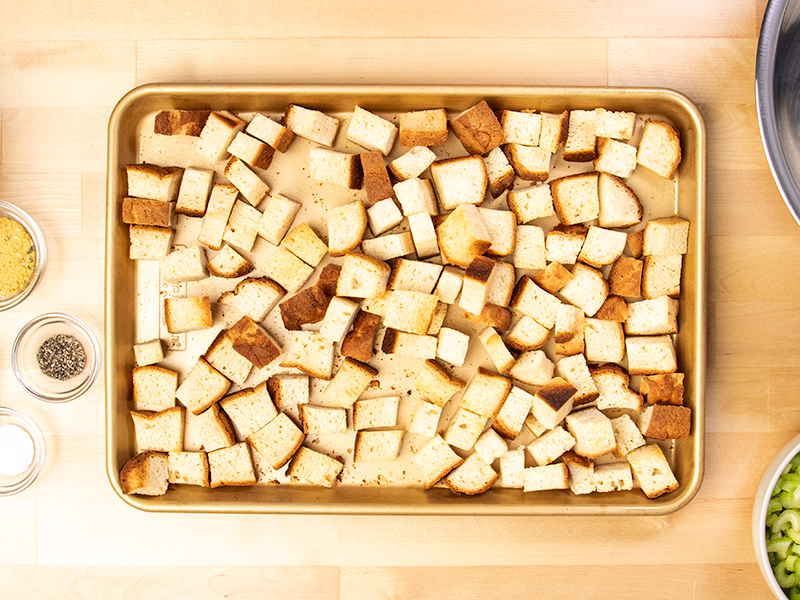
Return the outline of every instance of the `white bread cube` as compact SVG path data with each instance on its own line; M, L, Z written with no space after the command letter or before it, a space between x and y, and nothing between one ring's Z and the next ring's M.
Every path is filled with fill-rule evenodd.
M428 438L434 437L437 433L439 420L441 416L442 408L433 403L419 398L412 415L411 421L407 428L408 432Z
M529 443L526 447L526 449L534 461L537 466L544 466L553 462L566 452L574 447L576 443L575 438L561 426L559 425Z
M552 154L544 148L528 146L517 144L506 144L504 148L505 153L517 176L521 179L526 181L541 182L545 181L549 178L551 160Z
M500 411L493 422L492 427L498 434L507 439L513 440L519 435L521 431L526 419L530 413L533 400L533 395L517 386L513 385Z
M502 257L509 256L514 252L517 241L517 227L516 218L513 212L506 210L491 209L479 207L479 212L487 228L492 244L486 251L487 256Z
M168 283L176 283L202 280L208 277L206 254L200 246L194 245L176 249L169 253L163 261L161 265L161 275L164 281Z
M475 314L480 314L486 304L490 290L493 285L493 274L497 263L493 259L479 255L470 263L465 272L463 279L459 306L466 311Z
M258 226L262 213L252 206L245 202L237 200L231 212L223 234L223 241L242 251L248 252L252 250L257 234Z
M301 429L284 413L280 413L266 425L246 438L249 443L264 458L271 468L278 469L284 466L300 447L305 437Z
M285 354L281 363L281 367L293 367L310 376L325 380L331 379L334 354L334 343L319 332L307 331L293 331L285 350Z
M129 250L129 258L132 260L160 260L167 256L170 250L175 231L171 228L167 228L139 225L131 225L129 229L129 237L130 241Z
M601 172L598 177L598 198L599 202L598 225L602 227L613 228L626 228L641 222L643 215L643 207L636 193L619 177L613 174Z
M472 154L467 156L438 160L431 164L430 168L431 174L439 201L443 210L450 211L462 204L478 205L482 203L485 197L488 181L486 166L481 155Z
M227 392L231 384L227 378L210 364L201 356L197 361L176 391L176 398L190 411L196 415L204 411L223 397ZM205 448L209 451L216 448Z
M637 163L636 159L637 151L636 147L630 145L624 142L606 138L599 138L597 146L597 157L594 161L593 165L595 170L606 173L625 179L629 178L632 174L636 167Z
M550 186L545 183L536 183L531 186L509 190L507 196L507 202L510 209L516 215L517 223L521 225L535 219L544 218L555 215L555 211L553 203L553 199Z
M510 348L522 352L524 352L541 349L546 344L550 337L550 329L543 326L527 315L523 315L520 319L517 320L505 336L506 345Z
M303 222L292 230L282 241L281 245L285 247L289 250L296 256L312 267L316 267L320 262L328 250L327 246L311 228L307 223Z
M243 314L256 322L262 321L284 296L286 292L278 283L265 278L247 278L239 282L234 289L223 293L216 301L220 304L233 306Z
M493 327L487 327L477 336L489 356L498 372L505 373L509 371L513 366L516 360L504 343L501 337Z
M378 236L393 228L401 223L403 216L399 209L392 198L386 198L377 202L366 209L369 226L373 236Z
M563 265L575 263L585 240L587 230L581 226L561 229L557 227L548 232L545 240L546 258L548 262L556 262Z
M635 449L629 452L626 457L631 467L634 480L638 483L645 495L649 498L655 498L678 488L679 484L662 450L657 444L653 443Z
M492 274L486 303L496 305L502 307L508 307L511 301L516 280L515 264L498 260L495 264Z
M240 130L236 135L228 147L228 152L244 162L249 166L265 170L270 166L275 151L274 148L260 140Z
M628 414L624 414L611 420L612 428L614 432L616 443L616 448L613 452L614 456L618 458L624 458L631 451L646 444L645 440L638 427L631 417Z
M460 406L457 410L443 435L444 440L453 447L466 451L470 451L474 446L484 429L487 419L484 417Z
M572 110L569 114L569 122L563 157L565 161L584 162L592 161L596 156L595 148L596 144L596 115L594 111L584 110Z
M384 262L366 254L356 253L351 252L346 254L343 259L342 266L337 282L336 292L338 296L358 298L373 298L385 291L391 274L391 268Z
M176 484L198 485L205 487L209 487L209 478L210 472L206 452L203 451L199 452L170 452L168 457L169 459L169 483Z
M263 382L255 386L243 389L226 396L219 401L219 405L230 419L235 429L241 438L245 438L261 428L274 418L278 412L269 394L267 383Z
M679 296L680 292L682 265L682 255L650 255L644 257L641 282L641 293L644 298L651 299L666 295L675 297Z
M561 297L572 304L583 309L587 316L591 317L595 315L607 298L609 291L609 286L601 271L582 263L576 263L572 272L573 277L560 291Z
M634 131L636 120L636 113L627 111L613 111L602 108L595 108L595 132L598 137L603 138L612 138L618 140L629 140L632 136Z
M202 217L205 213L208 200L213 183L214 172L210 170L194 168L185 168L182 178L175 208L175 213L182 214L192 217Z
M474 413L478 414L487 421L495 418L501 409L512 387L511 381L506 377L490 371L479 366L477 371L464 391L461 399L460 406Z
M284 247L278 247L259 267L260 271L283 287L288 292L293 293L299 291L308 280L314 272L314 268L308 265Z
M462 464L450 472L445 478L445 484L456 494L474 495L483 493L492 487L498 479L498 475L487 462L476 452L466 458Z
M433 293L438 297L441 302L448 304L454 304L461 290L463 280L464 272L456 267L450 266L445 266L442 271Z
M348 126L347 135L348 140L370 150L377 151L386 156L390 153L398 133L398 128L391 122L361 107L356 105L353 112L352 117Z
M522 489L523 485L523 473L525 466L525 460L524 447L520 446L510 450L500 457L499 468L500 474L499 485L504 488Z
M185 409L180 406L173 406L156 412L152 411L130 411L130 415L133 422L137 453L151 451L161 452L182 451L184 441L184 418Z
M434 216L438 214L438 210L433 185L429 179L422 179L415 177L411 177L399 182L393 186L394 193L401 207L404 216L409 216L417 213L424 212Z
M625 409L637 412L642 410L643 402L642 395L633 391L629 387L630 379L628 373L619 365L608 363L601 365L590 367L591 374L600 395L597 399L597 410L620 409Z
M180 167L162 167L151 164L143 163L141 164L127 165L126 170L128 189L128 196L138 198L150 199L165 202L171 202L177 198L184 170Z
M558 425L573 409L573 397L577 389L566 381L559 377L555 377L536 391L532 405L532 413L536 420L547 429L551 429Z
M175 406L176 391L178 386L178 372L155 365L136 366L132 372L132 400L138 408L161 408Z
M424 359L432 359L436 357L437 343L437 337L430 335L423 335L411 333L392 328L387 328L385 332L381 347L383 352L387 354L399 354Z
M279 244L289 229L295 216L302 205L280 194L274 194L269 197L265 203L263 212L258 224L258 234L267 241L276 246Z
M555 211L559 221L565 225L569 225L589 222L598 218L599 210L598 172L588 172L564 176L549 182L551 189Z
M407 217L410 230L416 254L419 259L424 259L439 255L440 251L438 244L438 240L431 216L426 212L419 212Z
M301 446L292 458L286 473L292 479L311 484L331 488L336 481L344 467L343 462L303 446Z
M136 365L138 367L153 365L162 361L164 357L162 341L159 339L155 339L135 344L133 348Z
M391 290L401 290L418 292L428 294L432 294L443 268L441 265L427 262L400 258L395 263L387 287Z
M195 147L198 153L205 157L209 162L214 163L228 156L227 148L238 133L245 128L246 122L227 111L211 111L201 132L199 141Z
M192 422L203 450L209 452L234 445L236 441L232 425L226 414L222 412L218 404L215 403L206 410L196 415Z
M561 114L542 112L542 118L541 135L540 137L539 146L553 153L555 153L559 146L565 142L568 130L569 112L565 110Z
M364 239L362 242L362 249L364 253L383 261L410 255L415 253L415 249L411 232L401 232L401 233L385 235L370 239Z
M431 323L426 334L431 335L438 336L448 312L448 305L439 301L432 317Z
M677 371L677 358L674 346L670 335L658 335L654 336L626 336L626 349L628 360L628 368L630 375L643 375L665 373L673 373Z
M363 430L357 431L355 440L353 461L356 463L363 462L394 461L398 458L401 448L405 431L401 429L394 429L392 430Z
M465 387L465 382L449 374L437 363L433 360L426 360L419 372L415 381L415 387L421 394L433 403L441 408L459 391ZM444 331L445 327L439 332Z
M347 153L325 148L316 147L311 149L309 156L309 169L313 180L329 183L352 190L361 189L363 182L363 171L358 154Z
M336 296L331 299L320 327L320 333L328 338L336 344L341 344L352 325L358 311L360 303L338 296Z
M387 428L396 427L398 419L399 396L387 396L360 400L356 400L353 405L353 429L357 430L366 429Z
M545 237L544 230L538 226L532 225L519 225L517 228L517 240L513 261L516 268L538 270L545 268L547 262L546 258Z
M419 145L426 146L435 146L442 145L446 142L448 133L447 114L443 107L438 109L412 111L401 113L399 117L399 144L403 146L412 147Z
M340 124L339 119L327 115L320 111L299 106L291 103L286 109L283 119L283 124L296 135L302 137L326 147L333 147Z
M480 214L478 208L470 204L461 204L456 207L436 229L439 246L444 260L451 264L466 268L476 257L481 255L491 246L492 242L489 231Z
M475 444L474 449L475 453L479 455L486 463L490 465L498 458L508 451L508 443L492 429L488 429L480 436Z
M625 351L625 338L622 323L608 320L588 318L584 330L585 354L588 362L619 363L624 359Z
M206 211L203 217L197 241L215 250L219 250L222 246L223 237L228 220L238 195L238 191L236 187L230 184L217 183L213 186Z
M539 146L539 142L541 137L542 119L542 114L528 111L523 111L501 110L498 115L498 118L502 127L506 143L526 145L527 146Z
M501 147L498 146L490 151L484 158L486 166L489 190L493 198L497 198L513 185L516 175L513 169Z
M336 407L320 406L309 404L304 404L299 406L299 416L304 434L338 434L347 432L347 413L344 408Z
M334 257L342 256L355 250L361 242L367 225L367 214L362 201L358 200L333 208L328 215L328 245L330 255Z
M591 407L581 410L576 410L566 416L566 422L567 428L576 441L573 451L579 456L594 459L612 452L616 447L616 440L610 419L597 409Z
M201 297L167 297L164 301L164 316L168 331L172 333L184 333L196 330L209 328L213 326L213 318L211 310L209 297L203 296Z
M625 323L625 332L629 335L654 335L678 333L677 316L679 308L679 300L667 296L661 296L657 298L628 303L628 317Z
M517 283L509 306L532 318L545 328L552 329L555 324L558 307L561 302L558 298L542 289L529 276L523 276Z
M525 418L525 425L528 430L536 437L538 437L545 433L549 428L542 424L535 416L532 412Z
M594 482L593 478L595 466L593 461L584 457L579 456L572 451L568 451L563 454L561 458L563 462L567 466L569 474L569 486L572 492L577 495L581 495L591 493L595 491Z
M268 185L240 159L236 157L232 157L228 162L224 170L225 177L238 189L240 193L252 206L256 207L268 196L270 189Z
M532 350L521 353L515 363L510 369L509 374L512 378L530 385L541 386L546 384L551 381L555 369L555 365L547 356L543 350Z
M453 469L463 463L464 459L459 456L446 442L441 435L436 435L424 443L414 454L413 460L422 472L422 484L425 489L429 489L435 485Z
M245 486L257 484L257 478L254 471L252 456L247 443L241 442L228 447L221 448L207 454L210 474L210 487L215 488L223 486Z
M682 157L680 141L680 135L676 129L667 123L657 120L649 119L645 121L641 139L639 143L637 154L637 163L666 179L672 179Z
M441 327L439 331L438 336L436 357L454 366L459 367L463 366L468 350L470 338L468 334L459 331L449 327Z
M286 127L266 116L260 113L256 113L248 124L245 129L246 133L258 139L272 147L277 151L282 153L286 152L289 146L294 139L295 135Z
M593 474L593 483L596 492L606 492L632 490L633 486L633 480L630 465L626 462L614 462L596 465Z
M645 225L642 251L643 255L681 255L686 253L688 249L689 221L677 216L652 219Z
M390 171L398 181L402 181L420 176L437 158L435 153L426 146L422 145L418 145L411 148L406 152L400 156L389 162L388 167Z
M370 366L350 358L346 357L330 382L325 389L324 395L329 404L344 408L350 408L368 386L373 379L378 376L378 371Z
M578 260L596 268L611 264L621 256L627 242L627 233L604 228L592 225L589 228L582 248L579 254Z
M427 334L433 315L439 301L434 295L421 292L402 290L394 290L389 300L384 319L385 327L392 328L405 332L421 335Z
M576 392L572 397L575 408L576 407L595 401L599 395L599 391L596 386L590 372L584 354L576 354L576 355L560 358L556 364L556 373L576 388Z
M561 304L558 309L554 332L555 350L557 355L568 356L583 353L585 348L585 334L586 319L582 309L571 305Z
M254 266L238 252L229 245L225 244L216 256L210 261L206 265L210 275L229 279L236 278L249 274L254 270Z
M524 482L523 487L523 491L528 492L561 489L569 489L568 472L567 467L562 463L555 463L546 466L528 467L524 469L523 476Z
M272 398L277 408L282 409L289 407L308 403L310 398L310 387L309 376L304 374L277 374L269 377L266 382L268 391Z
M234 349L232 336L228 335L228 330L222 330L212 342L204 355L209 364L231 381L242 386L252 370L253 364L250 360Z

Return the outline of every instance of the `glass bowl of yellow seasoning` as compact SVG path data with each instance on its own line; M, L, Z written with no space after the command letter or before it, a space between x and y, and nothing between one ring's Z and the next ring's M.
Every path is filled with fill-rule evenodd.
M46 262L46 248L44 238L37 224L26 212L7 202L0 201L0 311L8 309L20 303L34 290L40 279Z
M100 367L100 350L98 341L93 331L79 319L63 313L47 313L35 318L23 327L14 340L11 355L12 369L20 385L38 399L50 402L67 402L83 394L96 380Z
M30 486L42 470L45 460L45 442L41 430L33 419L21 412L7 407L0 407L0 497L15 494Z

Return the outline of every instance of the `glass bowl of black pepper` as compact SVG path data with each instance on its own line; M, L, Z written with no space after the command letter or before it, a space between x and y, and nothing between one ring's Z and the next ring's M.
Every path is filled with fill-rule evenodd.
M36 287L43 273L46 261L46 247L43 234L33 218L21 209L7 202L0 201L0 311L6 310L18 304L28 297Z
M96 380L100 367L100 353L98 341L93 331L79 319L63 313L48 313L35 318L22 328L15 339L12 349L12 367L19 384L36 398L49 402L66 402L81 396Z

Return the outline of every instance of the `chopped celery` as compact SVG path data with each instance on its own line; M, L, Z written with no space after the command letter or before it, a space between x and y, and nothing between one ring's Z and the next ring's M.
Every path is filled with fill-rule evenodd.
M767 513L772 514L782 510L782 506L780 502L776 499L771 499L768 505Z
M779 585L783 588L789 588L794 587L797 583L797 574L786 571L786 562L784 559L775 567L774 572Z
M781 531L789 529L800 531L800 512L794 509L787 509L781 513L778 519L772 527L773 532Z
M784 589L789 600L800 600L800 454L792 459L778 479L767 508L766 523L766 533L768 557L778 583Z
M793 539L786 537L781 537L767 543L767 552L777 554L782 560L786 558L789 550L793 543Z

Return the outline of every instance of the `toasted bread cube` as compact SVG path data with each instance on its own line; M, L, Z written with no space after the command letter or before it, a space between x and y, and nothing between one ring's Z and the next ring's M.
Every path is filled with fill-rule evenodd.
M174 230L170 228L163 228L159 227L131 225L129 229L129 237L130 241L129 250L129 258L132 260L160 260L168 255L170 250L174 234Z
M544 466L530 467L525 468L523 475L524 482L523 491L528 492L561 489L569 489L568 470L564 463L555 463Z
M209 162L214 163L228 156L228 147L238 133L245 128L246 122L227 111L211 111L200 134L200 140L196 147L198 153L205 157Z
M556 322L554 332L555 350L557 355L566 356L570 356L584 352L585 344L584 334L586 323L586 319L582 309L571 305L561 304L558 308Z
M453 469L463 463L464 459L460 457L440 435L435 435L423 444L415 453L413 459L422 471L422 484L425 489L429 489L435 485Z
M122 220L124 224L145 225L159 227L172 227L174 220L174 211L175 205L171 202L139 198L127 197L123 199L122 210Z
M535 436L533 437L538 437L545 433L549 429L544 425L537 420L533 412L526 417L525 421L525 425L528 430Z
M157 135L185 135L195 137L199 137L202 130L209 116L211 111L207 110L179 110L163 110L156 114L154 121L154 128L153 132Z
M632 136L634 131L636 120L636 113L624 111L613 111L602 108L595 108L595 131L597 136L603 138L610 138L618 140L629 140Z
M626 337L626 349L628 360L628 370L631 375L648 375L664 373L672 373L677 371L677 359L675 349L671 337L667 335L656 335L654 336L632 336Z
M682 255L649 255L644 257L641 275L641 296L647 299L653 299L662 296L678 297L680 293L680 287L682 267Z
M644 256L653 255L672 256L685 254L688 249L689 221L677 216L662 218L652 219L645 225L642 252Z
M513 296L513 292L516 281L516 277L515 264L499 260L495 264L492 274L486 304L494 304L501 307L508 307Z
M399 209L392 198L389 197L378 201L366 210L370 229L374 236L378 236L400 224L402 220L403 216Z
M550 173L551 153L545 149L540 147L525 146L518 144L507 144L504 148L506 155L516 174L516 176L525 181L542 182L547 180Z
M479 207L479 212L487 228L492 244L486 251L487 256L502 257L509 256L514 252L517 241L517 227L516 218L513 212L505 210L490 209Z
M446 429L443 435L444 440L450 445L462 450L467 451L471 450L483 431L487 421L486 418L463 407L459 406L450 423Z
M396 158L389 163L388 168L397 180L401 182L410 179L419 177L437 158L435 153L426 146L422 145L416 145L402 155Z
M552 294L558 293L573 277L571 272L564 267L561 263L555 262L551 262L545 267L531 276L534 282L546 291Z
M644 229L639 229L641 230L633 231L628 233L627 247L631 254L635 258L641 258L643 251Z
M267 388L277 408L282 409L292 406L298 406L309 402L310 393L309 376L304 374L280 374L273 375L266 380Z
M259 222L263 214L252 206L245 202L237 200L234 205L231 212L222 237L223 241L242 251L248 252L252 250L257 234Z
M264 458L271 468L278 469L285 465L300 447L305 437L301 429L284 413L280 413L266 425L246 438L256 451Z
M489 152L484 158L487 174L489 190L493 198L497 198L512 186L515 180L516 174L508 159L503 151L502 147L496 147Z
M444 480L445 484L456 494L475 495L483 493L492 487L499 477L489 464L476 452L467 457L464 462L449 473Z
M578 162L586 162L593 161L596 157L596 115L594 111L582 110L572 110L569 114L569 122L563 157L565 161Z
M508 443L492 429L488 429L479 437L474 447L475 453L479 455L486 463L490 465L498 458L508 451Z
M641 285L643 266L643 261L625 256L621 256L612 265L608 278L610 294L632 298L641 297Z
M509 374L512 378L527 384L541 386L546 384L552 379L555 368L555 364L548 358L544 351L540 350L530 350L522 353L510 370Z
M386 235L371 239L364 239L362 242L362 249L364 253L383 261L414 254L416 250L414 246L412 234L408 232Z
M558 226L548 233L545 240L546 258L548 262L556 262L562 264L574 264L582 248L588 229L580 225L575 226Z
M255 368L261 369L271 364L281 354L281 348L265 330L247 316L244 316L228 329L227 335L231 342L234 350L252 363Z
M208 262L206 266L210 275L225 278L236 278L241 277L250 273L254 270L254 266L238 252L230 246L226 244L214 258Z
M347 414L344 408L336 407L318 406L310 404L304 404L299 406L299 414L304 434L332 434L345 433L347 430Z
M467 152L474 155L482 155L505 142L503 129L494 112L484 99L475 105L449 120L450 127Z
M412 291L431 295L442 271L443 267L437 264L400 258L396 261L388 283L388 289L395 290Z
M559 425L545 433L528 444L526 449L535 462L537 466L544 466L553 462L576 445L576 440L572 435Z
M626 462L621 461L596 465L594 471L592 479L594 486L594 491L599 492L624 491L633 489L633 483L630 465Z
M463 204L476 205L482 203L485 197L488 181L488 176L483 158L477 154L472 154L467 156L438 160L431 164L430 168L431 174L439 201L443 210L450 211Z
M595 170L606 173L625 179L629 178L635 169L637 164L636 158L637 152L636 148L626 143L611 139L605 138L599 138L597 145L597 156L594 161L593 165Z
M441 327L438 334L436 357L457 367L463 366L468 351L470 336L453 328L447 327Z
M171 202L177 198L184 169L180 167L164 167L143 163L141 164L127 165L126 169L128 189L128 196L138 198L150 199L165 202Z
M576 354L576 355L560 358L556 364L556 372L576 388L576 392L572 397L575 408L576 407L595 401L599 396L599 392L591 376L584 354Z
M311 177L315 180L332 184L352 190L361 189L363 182L363 172L358 154L347 153L325 148L312 148L309 157L309 161Z
M610 419L597 409L593 408L574 411L566 416L566 422L567 428L576 441L573 450L577 455L592 459L608 454L616 448L616 440Z
M440 302L438 302L432 318L431 323L426 334L438 336L446 318L449 308L447 304Z
M519 387L512 385L511 389L501 409L492 424L492 428L501 436L510 440L514 440L519 436L526 419L530 413L533 401L533 395Z
M555 153L559 146L564 143L567 137L569 118L569 112L565 110L560 114L541 112L542 119L541 132L539 146L547 150L552 153Z
M516 215L517 223L521 225L535 219L549 217L555 215L555 211L553 203L553 198L550 186L540 182L527 187L510 190L507 195L507 199L508 205L511 210Z
M221 249L226 226L230 215L238 195L238 191L236 187L230 184L219 183L214 185L208 203L207 209L201 223L201 229L196 240L214 250Z
M404 216L408 216L423 212L432 215L438 215L438 210L433 185L429 179L422 179L415 177L411 177L399 182L393 186L394 193L401 207Z
M289 292L297 292L308 280L314 272L314 268L308 265L284 247L278 247L276 251L271 254L269 258L258 267L263 273L275 281Z
M666 179L672 179L682 158L680 140L680 135L674 127L662 121L650 119L645 121L642 137L639 143L637 155L637 163Z
M358 298L370 298L376 296L385 291L392 270L386 263L365 254L357 253L347 253L344 257L342 268L337 281L336 293L340 296Z
M608 283L600 270L581 263L576 263L572 272L573 277L560 291L562 298L583 309L587 316L591 317L595 315L606 300L609 290Z
M252 167L263 169L267 169L271 164L275 149L262 141L240 130L236 135L228 147L228 152Z
M287 469L287 474L290 478L314 485L318 485L329 488L333 486L342 471L344 466L342 462L326 455L303 446L301 446L294 455Z
M130 415L133 422L137 452L155 451L162 452L179 451L183 450L184 434L184 418L185 408L177 406L173 406L159 411L130 411Z
M169 253L161 265L161 275L165 282L170 283L174 283L196 281L207 278L209 276L206 265L207 261L205 253L201 247L196 245L176 249Z
M595 226L590 226L583 246L578 256L578 260L596 268L611 264L621 256L627 241L627 235L623 232L608 229Z
M577 391L575 387L560 377L556 377L544 385L535 393L532 405L532 413L536 420L546 428L551 429L558 425L573 409L573 397Z
M349 357L362 362L367 362L373 357L375 338L380 321L380 317L376 315L360 310L356 315L351 329L344 338L340 348L340 354L345 357Z
M415 381L415 387L419 391L428 399L437 406L442 407L451 399L453 395L465 387L465 382L449 374L437 363L433 360L426 360ZM447 328L442 328L440 334Z
M210 364L201 356L197 360L185 379L177 389L176 394L177 399L195 415L200 414L221 399L227 392L231 383L227 378ZM205 448L209 451L215 448Z
M425 359L432 359L436 357L437 345L437 337L430 335L423 335L411 333L392 328L387 328L383 339L381 348L384 353L389 354L398 354Z
M667 296L661 296L657 298L628 303L628 318L625 322L625 332L629 335L654 335L678 333L677 317L679 306L679 300Z
M558 307L561 302L557 297L543 290L530 277L526 275L520 278L515 289L509 306L532 318L545 328L551 329L555 324Z
M454 304L462 287L464 271L452 266L445 266L442 271L433 293L438 297L440 301L447 304Z
M460 406L484 418L484 422L495 418L502 407L511 389L512 384L508 378L479 367L476 373L464 391L461 399Z
M498 118L502 127L506 143L511 144L519 144L527 146L539 146L539 142L541 137L542 119L542 113L523 111L502 110L498 112Z
M179 484L198 485L204 487L209 487L209 481L210 471L206 452L203 451L199 452L171 452L168 454L169 464L169 474L168 479L170 484Z
M444 258L448 263L466 268L477 257L481 255L492 246L492 242L489 231L477 208L469 204L463 204L456 207L436 229L438 244Z
M339 119L327 115L320 111L299 106L291 103L286 109L283 119L283 124L296 135L327 147L333 147L340 124Z
M595 467L593 461L584 457L579 456L570 450L566 452L562 455L561 459L567 467L569 474L569 486L572 492L577 495L581 495L591 493L595 491L594 482L594 473Z
M530 317L523 315L511 328L506 335L505 339L506 345L514 350L525 352L540 349L545 345L550 337L550 330L540 324Z
M601 172L598 177L598 199L599 203L598 224L602 227L609 227L626 228L641 222L643 215L643 207L636 194L621 178L609 173Z
M331 210L328 216L328 243L330 255L334 257L342 256L355 250L361 242L367 225L367 214L362 201L360 200L339 206Z
M163 495L167 492L169 480L169 467L168 454L163 452L148 451L138 453L124 464L120 471L119 480L122 491L126 494L135 494L151 496Z
M132 372L132 400L139 407L157 407L161 408L175 406L176 391L178 386L178 372L156 365L136 366Z
M469 321L490 327L502 331L506 331L511 327L512 315L511 310L505 307L487 301L487 302L480 314L476 315L469 312L464 312L464 318Z
M499 470L500 472L499 485L504 488L522 489L523 485L523 473L525 466L525 460L524 447L520 446L510 450L500 457Z
M210 305L210 300L208 296L201 297L167 297L164 301L164 315L167 328L170 333L183 333L196 330L209 328L213 326L213 318Z
M418 258L423 259L438 255L440 251L437 237L431 216L426 212L421 212L408 216L408 221L416 254Z
M236 307L243 314L258 322L262 321L266 316L277 304L285 294L285 290L277 283L266 278L246 278L237 284L234 290L225 292L218 298L217 303Z
M691 421L692 409L686 406L662 404L647 404L638 419L638 426L642 434L647 437L661 440L670 439L679 439L689 437L691 430Z
M462 284L461 296L459 300L459 306L465 310L474 314L480 314L487 301L490 290L493 284L493 276L496 264L495 260L482 256L478 256L470 263L465 272Z
M640 391L642 395L646 396L648 403L656 403L660 402L670 404L682 405L684 392L684 373L668 373L670 374L649 375L642 378L640 386Z
M564 176L549 182L551 189L555 211L559 221L565 225L570 225L588 222L597 219L599 211L598 172L590 172Z
M281 241L290 227L297 213L302 205L280 194L274 194L269 197L265 203L264 210L258 224L258 235L274 245L278 245Z
M254 485L257 481L249 448L245 441L232 446L218 449L207 454L210 472L210 488L225 486L245 486Z
M267 382L263 382L255 386L243 389L226 396L219 401L219 405L230 419L236 431L244 438L260 429L275 417L278 412L269 394Z
M344 408L350 408L378 374L376 369L368 365L346 357L340 367L326 388L324 394L330 404Z
M372 203L386 199L391 199L393 191L390 178L383 157L380 152L375 151L360 153L359 156L363 178L363 186L366 192L368 202Z
M398 458L402 444L405 431L401 429L388 430L373 431L363 430L357 431L355 440L354 453L354 462L394 461Z
M655 498L678 488L680 484L675 477L663 452L657 444L653 443L635 449L628 453L626 457L631 467L634 480L639 484L645 495L649 498Z
M597 410L618 409L626 409L636 412L640 412L643 404L642 396L629 388L630 379L628 373L619 365L609 363L590 367L592 378L600 394L597 400Z
M277 151L283 153L287 151L289 146L295 137L294 133L284 126L270 118L257 112L245 128L245 132L267 144Z
M158 339L137 343L133 346L135 359L137 367L142 367L150 365L154 365L162 361L164 357L162 341Z
M425 400L419 399L413 412L411 421L407 429L409 433L417 434L428 438L432 438L437 434L438 426L442 411L442 407Z
M498 372L503 373L509 371L516 361L514 357L509 351L502 339L495 329L491 327L487 327L477 336L489 356Z
M414 111L401 113L399 117L399 136L398 143L403 146L435 146L442 145L446 142L448 133L446 112L444 108L438 109Z
M308 331L293 331L280 366L287 367L293 367L310 376L325 380L330 380L333 366L334 350L334 345L332 341L318 332Z
M365 429L388 428L397 426L399 402L399 396L390 396L386 397L382 397L359 400L355 401L353 405L353 429L358 430Z
M620 363L624 358L625 352L625 339L622 324L615 321L587 318L584 332L585 348L585 354L588 362Z
M377 151L386 156L390 153L398 133L398 128L391 122L357 105L354 109L352 117L348 126L347 135L348 140L372 151Z
M637 425L628 414L624 414L619 417L611 419L611 422L615 437L616 445L616 449L612 452L616 458L624 458L631 451L646 444L645 441Z
M599 319L616 321L622 323L627 319L627 304L622 297L609 294L609 295L594 316Z
M236 443L235 436L231 422L225 413L221 411L219 405L215 403L211 405L208 409L197 414L193 422L198 438L204 451L211 452L220 448L231 446Z
M320 332L336 344L341 344L352 325L359 308L359 303L342 297L337 296L331 299L321 325Z
M543 229L534 225L519 225L517 228L517 239L513 262L516 267L522 269L527 269L540 270L545 268L547 264L546 258L545 237Z
M427 334L433 315L439 301L434 295L421 292L402 290L394 290L387 306L384 322L385 327L396 329L400 331L422 335Z
M239 385L243 385L252 370L253 364L250 360L234 349L234 340L227 330L222 330L212 342L206 352L204 356L208 363L230 380Z
M240 194L254 207L258 206L268 195L270 191L269 186L239 158L234 156L228 162L224 170L224 174L233 185L238 189Z
M302 290L280 303L279 307L282 321L286 329L292 331L300 330L303 325L318 323L323 320L328 309L331 299L319 285L313 285Z

